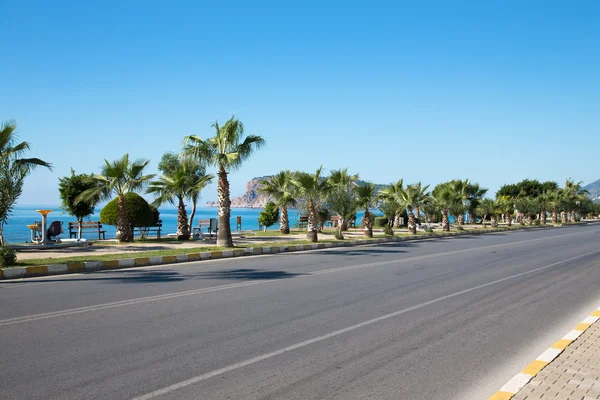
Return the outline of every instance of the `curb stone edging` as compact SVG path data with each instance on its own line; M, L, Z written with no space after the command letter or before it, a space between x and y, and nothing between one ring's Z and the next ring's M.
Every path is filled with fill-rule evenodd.
M342 247L349 247L365 245L428 239L433 238L441 238L450 236L479 235L488 233L505 232L530 229L549 229L555 226L533 226L525 228L519 227L511 229L507 228L491 229L479 232L471 231L460 231L443 234L434 233L429 235L379 238L354 240L350 241L282 246L259 247L194 253L166 256L131 258L103 261L74 262L70 263L20 267L0 268L0 279L13 279L73 273L92 272L104 270L122 269L136 267L209 260L267 254L274 254L301 251L310 251L318 249Z
M557 358L569 345L575 341L590 327L600 319L600 306L594 312L587 317L572 330L555 343L529 364L519 373L516 375L497 392L491 396L488 400L510 400L541 371L549 364Z

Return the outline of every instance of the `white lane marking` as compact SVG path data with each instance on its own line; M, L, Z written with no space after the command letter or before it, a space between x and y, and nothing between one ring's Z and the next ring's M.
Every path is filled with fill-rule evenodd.
M278 282L282 281L287 279L276 279L272 280L263 280L223 285L153 296L139 298L76 308L33 315L12 318L0 320L0 327L15 324L71 315L100 310L113 308L160 300L207 293L241 287ZM447 256L483 250L528 242L535 242L549 238L540 238L523 241L492 245L468 249L463 249L401 259L384 261L350 266L338 267L312 272L308 272L295 277L300 278L352 270L397 264L420 260ZM580 234L575 232L573 235Z
M430 300L411 307L394 312L378 317L310 339L261 355L194 377L134 398L133 400L148 400L200 382L222 374L248 366L306 346L332 338L361 328L437 303L483 288L520 277L538 272L555 266L564 263L572 261L594 254L600 253L600 249L592 252L577 256L528 271L516 274L479 285ZM528 377L527 382L531 379L531 375L519 374L503 387L503 391L511 391L506 389L510 389L522 383L525 378L521 375Z

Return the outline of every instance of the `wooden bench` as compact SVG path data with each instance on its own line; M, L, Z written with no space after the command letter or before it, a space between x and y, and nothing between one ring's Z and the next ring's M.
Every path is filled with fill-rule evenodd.
M135 238L136 229L141 238L148 238L150 233L154 232L157 236L157 240L161 238L162 220L158 220L156 224L151 226L144 227L132 226L132 232Z
M202 232L202 228L205 227L206 229L206 235L207 233L211 239L212 237L212 233L216 234L218 230L218 219L216 219L217 221L217 227L215 231L212 230L210 224L211 220L209 219L205 219L203 220L199 220L198 222L198 226L197 228L193 228L192 237L199 239L204 239L204 233Z
M85 221L81 223L82 232L86 230L95 230L98 234L98 240L105 239L106 230L102 230L102 224L98 221ZM79 230L79 222L68 222L69 236L71 238L77 238Z
M306 229L308 225L308 216L300 216L299 219L298 224L298 228L301 229Z

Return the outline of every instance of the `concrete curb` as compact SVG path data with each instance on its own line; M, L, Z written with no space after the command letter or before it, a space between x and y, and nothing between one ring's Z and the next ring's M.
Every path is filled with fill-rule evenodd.
M587 317L572 330L545 351L516 375L496 393L489 398L489 400L509 400L514 396L542 370L555 359L572 343L583 334L586 330L600 319L600 307Z
M494 229L490 228L480 232L466 231L460 231L443 234L434 234L418 236L394 237L355 240L351 241L293 245L287 246L271 246L184 254L173 256L163 256L144 258L132 258L103 261L75 262L64 264L55 264L36 266L0 268L0 279L12 279L87 272L92 272L103 270L125 269L127 268L199 261L258 255L284 253L300 251L309 251L319 249L339 247L349 247L385 243L469 235L477 235L501 232L510 232L518 230L541 229L549 229L555 226L531 226L533 227L502 228Z

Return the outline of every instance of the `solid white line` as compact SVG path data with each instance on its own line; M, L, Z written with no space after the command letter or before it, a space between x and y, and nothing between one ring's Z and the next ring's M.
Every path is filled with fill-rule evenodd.
M278 282L286 280L287 279L277 279L273 280L262 280L250 282L244 282L211 287L146 297L77 308L19 317L0 320L0 327L15 324L35 321L113 308L160 300L169 299L218 291L248 286ZM332 268L298 275L296 278L300 278L333 273L352 270L398 264L414 261L435 258L496 248L550 239L558 236L533 239L523 241L492 245L474 248L457 250L407 258ZM559 237L582 234L582 232L565 235Z
M513 279L538 272L555 266L563 263L573 261L594 254L600 253L600 249L592 252L577 256L528 271L516 274L479 285L431 300L426 302L372 319L304 341L258 356L188 379L138 397L133 400L148 400L200 382L222 374L248 366L306 346L332 338L388 319L440 302L483 288ZM517 379L519 382L510 382L504 386L511 389L525 379Z

